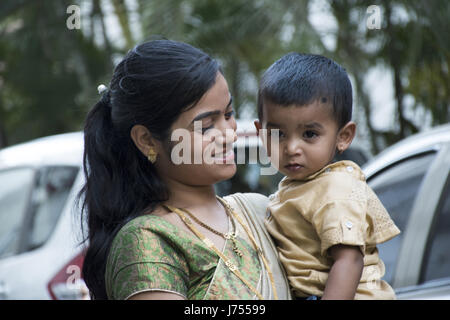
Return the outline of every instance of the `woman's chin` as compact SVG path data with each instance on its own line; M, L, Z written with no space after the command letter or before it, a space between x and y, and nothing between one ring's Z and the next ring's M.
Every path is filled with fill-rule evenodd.
M217 183L221 181L227 180L231 178L236 174L237 168L236 164L233 162L234 163L226 164L215 164L212 173L214 174L215 180L218 180L214 183Z

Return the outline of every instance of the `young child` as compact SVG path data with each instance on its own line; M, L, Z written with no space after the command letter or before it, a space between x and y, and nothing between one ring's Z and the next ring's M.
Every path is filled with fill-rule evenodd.
M366 184L364 175L358 165L350 161L332 162L335 152L342 152L349 147L355 135L356 125L352 120L352 87L345 70L332 60L318 55L290 53L275 62L264 74L261 80L258 98L258 113L259 121L255 121L256 130L266 129L269 136L272 129L279 129L279 145L275 146L267 139L266 146L268 154L284 176L269 205L270 214L264 223L277 244L280 259L286 270L294 295L300 299L396 299L392 288L381 279L386 269L378 254L377 244L389 240L400 233L376 195Z

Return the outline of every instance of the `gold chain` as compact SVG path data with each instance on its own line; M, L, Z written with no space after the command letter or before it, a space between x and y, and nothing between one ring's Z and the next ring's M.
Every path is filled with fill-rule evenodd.
M239 271L236 265L219 251L212 241L205 237L201 232L197 230L189 219L183 214L186 213L202 226L206 226L194 217L188 210L184 209L175 208L168 205L163 205L169 210L176 213L198 238L199 238L221 258L230 271L236 275L260 300L264 300L262 296L242 275ZM275 299L278 299L274 281L273 275L261 249L257 244L249 229L231 207L225 200L217 196L217 198L223 205L230 219L235 218L241 224L262 260L267 272L268 272L273 292ZM227 239L232 239L234 247L233 250L237 253L234 248L237 248L236 244L235 233L228 233L226 234L220 233L208 226L207 229L217 234L222 235ZM230 238L226 237L230 235Z
M275 300L278 300L277 292L275 286L275 282L273 276L273 274L263 253L261 248L258 246L256 241L251 232L248 228L247 226L237 214L225 200L217 196L217 197L225 207L227 207L234 218L239 222L246 232L248 236L252 242L255 248L263 261L263 263L268 273L272 288Z
M196 217L192 213L185 209L179 208L181 210L188 214L193 220L203 227L212 232L226 239L226 234L225 234L214 229L201 221ZM225 212L232 222L233 228L234 231L235 229L235 225L234 221L231 217L227 209L225 207Z
M196 217L191 212L186 209L178 208L180 210L186 213L187 214L197 223L208 230L224 238L224 239L231 240L233 245L232 249L240 258L243 255L240 249L238 248L236 238L236 227L235 222L233 218L230 213L231 212L229 208L228 207L224 205L224 209L232 224L233 231L225 233L225 234L214 229L201 221ZM220 201L222 205L224 204Z

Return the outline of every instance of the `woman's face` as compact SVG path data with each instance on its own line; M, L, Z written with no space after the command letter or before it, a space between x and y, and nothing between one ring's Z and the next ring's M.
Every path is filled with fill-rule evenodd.
M199 186L207 186L232 177L236 171L236 165L234 161L233 143L236 139L236 123L233 110L231 97L226 80L219 71L214 85L203 96L196 106L182 113L171 127L170 147L160 145L158 159L155 164L158 171L163 179L170 179L186 185Z

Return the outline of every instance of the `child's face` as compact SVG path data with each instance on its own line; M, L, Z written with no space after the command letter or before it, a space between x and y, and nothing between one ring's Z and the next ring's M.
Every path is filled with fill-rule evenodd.
M268 154L271 158L272 162L280 172L289 177L300 180L316 172L331 162L337 148L342 151L346 149L351 142L354 132L348 144L343 144L340 130L332 114L332 107L327 103L322 103L318 101L304 106L293 105L288 107L267 103L264 104L262 123L254 122L258 129L267 129L268 138L266 147ZM278 148L270 142L270 129L279 129L279 143ZM278 157L278 161L274 160L274 157Z

